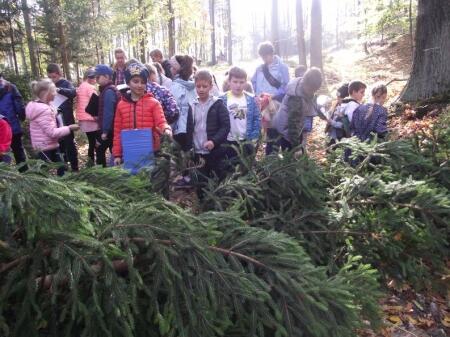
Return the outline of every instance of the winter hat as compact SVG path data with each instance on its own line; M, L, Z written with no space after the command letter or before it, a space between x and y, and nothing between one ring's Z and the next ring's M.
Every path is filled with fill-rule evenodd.
M128 85L132 77L136 76L140 76L143 80L144 82L148 82L149 73L147 69L143 64L139 63L132 63L127 66L125 72L125 80Z
M113 76L113 72L112 68L107 65L103 64L100 64L95 67L95 74L96 76L105 75Z
M344 84L340 86L337 90L337 97L342 99L347 97L348 95L349 97L349 83L344 83Z

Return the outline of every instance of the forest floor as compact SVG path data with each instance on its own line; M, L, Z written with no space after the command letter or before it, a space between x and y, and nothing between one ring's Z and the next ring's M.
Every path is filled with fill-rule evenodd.
M370 98L370 87L379 82L388 83L393 80L388 87L388 104L390 108L389 126L393 137L407 137L421 129L427 129L433 122L443 106L426 106L421 110L406 106L397 107L396 102L408 79L411 66L411 46L409 36L402 36L394 40L386 41L386 44L368 47L369 55L365 52L362 44L357 42L348 42L344 49L325 51L324 58L326 82L320 93L333 97L340 83L358 79L369 85L366 91L366 101ZM380 303L383 311L384 328L376 334L369 329L360 331L359 337L443 337L450 336L450 291L442 294L427 290L420 293L415 292L406 284L401 285L390 282L386 286L386 294ZM313 131L308 141L308 154L320 163L324 161L326 148L325 122L316 117ZM196 197L194 192L184 190L172 191L170 199L184 207L195 208ZM216 77L219 87L221 87L229 66L221 64L211 68ZM249 78L260 63L260 59L238 63L248 72ZM85 139L81 136L78 140L80 145L80 158L85 167L87 160L87 147ZM289 63L296 63L293 58ZM290 68L293 74L294 67Z

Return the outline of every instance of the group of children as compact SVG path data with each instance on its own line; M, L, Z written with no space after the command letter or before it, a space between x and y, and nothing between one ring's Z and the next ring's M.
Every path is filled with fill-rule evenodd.
M165 134L179 144L183 151L193 151L195 160L199 165L202 176L223 178L239 161L237 149L241 146L244 156L255 156L255 145L261 134L262 118L268 108L273 109L264 126L268 144L265 153L270 154L277 144L282 150L295 149L300 154L305 145L307 134L312 131L313 117L318 115L327 121L327 130L332 143L353 135L365 141L374 133L384 137L386 131L387 112L383 106L387 92L384 85L376 86L373 91L373 103L361 105L367 87L362 82L354 81L339 88L337 92L337 100L327 114L320 113L315 101L315 94L322 85L322 72L315 68L307 70L303 67L297 69L295 78L289 81L288 69L274 53L270 42L260 45L260 55L265 63L257 69L252 79L254 93L247 92L249 85L246 70L233 66L228 72L226 83L228 91L221 94L214 77L208 70L199 70L194 73L194 61L190 56L177 55L163 62L161 53L153 51L150 55L157 63L145 65L133 59L127 62L123 50L116 50L116 58L120 64L111 67L101 64L86 71L83 83L76 89L65 83L58 66L54 63L47 67L49 79L33 82L32 89L35 99L26 106L26 116L30 122L30 132L32 145L42 160L53 162L63 161L60 155L61 144L74 172L79 168L71 162L77 160L73 150L73 132L79 129L86 133L89 143L88 156L99 165L107 166L106 151L111 150L115 166L123 162L122 130L151 129L153 150L156 154L160 148L160 136ZM57 93L68 98L63 104L71 104L71 98L77 97L77 125L71 113L58 112L52 103ZM6 153L8 132L4 130L6 118L0 114L0 153ZM180 187L189 185L188 175L175 182ZM92 109L92 96L97 94L94 84L98 84L98 104ZM64 164L58 170L59 175L64 174Z

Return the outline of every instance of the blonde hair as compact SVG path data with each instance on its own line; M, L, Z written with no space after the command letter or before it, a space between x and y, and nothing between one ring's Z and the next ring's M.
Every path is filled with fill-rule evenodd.
M31 85L32 92L34 97L37 99L41 98L41 97L43 93L47 93L51 90L55 90L56 92L56 86L50 79L46 78L41 80L32 82Z

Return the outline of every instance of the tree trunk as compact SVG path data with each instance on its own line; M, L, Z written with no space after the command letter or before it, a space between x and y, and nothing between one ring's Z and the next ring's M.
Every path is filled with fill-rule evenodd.
M232 32L232 28L231 9L231 0L227 0L227 7L228 31L228 64L231 65L232 65L233 61L233 49Z
M138 0L138 7L141 8L141 12L139 26L139 30L138 34L139 34L140 59L142 63L146 63L146 51L147 31L145 22L146 14L146 4L142 5L142 0Z
M67 51L66 38L61 13L62 13L60 0L56 0L55 3L56 8L57 6L57 11L55 12L59 13L57 20L57 28L60 46L61 59L62 63L63 71L65 76L69 81L71 80L71 76L69 64L68 49Z
M29 71L25 54L25 48L23 38L20 44L21 44L20 53L22 66L25 74L29 75Z
M312 67L316 67L321 69L323 68L322 59L322 19L321 0L312 0L311 15L311 36L310 59L310 63Z
M335 29L336 41L336 49L339 49L339 44L340 46L339 39L339 28L340 20L339 13L340 15L339 7L340 9L339 4L340 6L339 0L336 0L336 25Z
M299 64L302 65L307 66L306 53L306 47L304 34L304 30L303 11L302 0L297 0L296 3L296 14L297 36L297 42L299 57Z
M168 0L168 6L169 18L168 22L169 52L169 57L171 57L176 54L175 53L175 48L176 50L175 43L175 20L173 7L172 2L172 0Z
M438 0L419 0L418 5L418 13L415 40L415 48L413 66L410 78L405 89L402 94L401 101L408 102L422 100L431 98L438 95L450 95L450 2Z
M272 42L274 46L275 52L275 54L280 54L279 32L278 11L278 0L272 0L272 16L271 20L272 38Z
M414 56L414 45L413 28L412 9L412 0L410 0L409 3L409 29L411 48L411 58L415 57Z
M26 34L30 61L31 71L33 78L39 78L40 75L39 72L36 54L35 42L32 35L32 32L30 16L30 10L27 4L27 0L22 0L22 10L24 19L25 27Z
M211 65L215 65L216 63L216 43L215 38L216 40L215 33L215 0L210 0L209 3L210 18L211 32Z
M15 47L16 41L15 43L14 31L12 21L12 16L9 5L7 5L7 18L9 26L9 30L11 47L11 54L13 59L15 74L17 75L19 74L16 54Z

